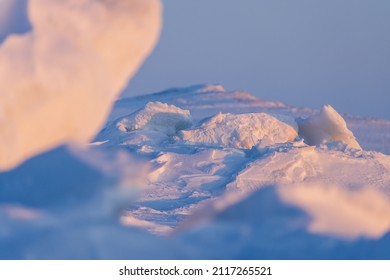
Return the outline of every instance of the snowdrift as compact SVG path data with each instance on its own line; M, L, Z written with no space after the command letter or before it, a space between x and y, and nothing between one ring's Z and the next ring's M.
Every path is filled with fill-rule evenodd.
M30 0L28 12L33 31L26 34L9 36L0 48L0 93L0 169L12 168L27 158L31 156L69 141L88 142L101 129L117 96L153 48L159 35L161 22L161 5L159 0L122 0L104 1L82 0Z

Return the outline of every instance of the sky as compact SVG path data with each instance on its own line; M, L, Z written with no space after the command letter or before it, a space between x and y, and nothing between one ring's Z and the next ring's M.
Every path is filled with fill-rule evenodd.
M282 101L296 106L316 108L329 103L341 112L361 115L390 118L390 20L390 0L244 0L165 0L164 27L159 45L153 54L132 82L126 92L126 96L156 91L175 86L185 86L200 83L220 83L230 90L246 90L263 99Z
M160 42L153 53L124 92L123 96L131 96L154 92L177 86L188 86L201 83L219 83L229 90L245 90L263 99L280 101L300 107L318 108L325 104L330 104L341 112L390 119L390 31L390 0L244 0L164 0L164 25ZM13 11L0 12L0 16L8 15L13 23L12 30L22 31L26 29L22 5ZM0 0L0 9L4 10L7 1L21 2L25 0Z

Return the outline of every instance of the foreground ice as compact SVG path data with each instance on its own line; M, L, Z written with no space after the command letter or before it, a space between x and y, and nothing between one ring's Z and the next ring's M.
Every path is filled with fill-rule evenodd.
M161 9L159 0L114 0L110 1L78 0L30 0L28 12L33 31L25 34L9 36L0 48L0 149L0 169L7 169L15 166L31 156L69 141L87 142L94 137L104 123L112 107L112 103L152 49L157 40L160 29Z

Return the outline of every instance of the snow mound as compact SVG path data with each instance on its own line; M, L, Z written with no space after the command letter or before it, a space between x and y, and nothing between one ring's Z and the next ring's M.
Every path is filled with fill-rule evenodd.
M300 119L296 122L298 122L299 130L299 134L304 138L306 143L310 145L318 145L320 144L338 141L342 142L353 148L358 149L362 149L351 131L347 127L345 120L338 114L334 108L329 105L327 105L322 108L321 112L306 119Z
M63 143L71 141L87 142L98 132L109 114L114 101L155 45L160 31L161 21L161 0L60 0L30 0L28 14L33 29L28 34L9 36L0 48L0 95L0 169L12 168L29 157Z
M293 119L287 116L271 115L264 113L236 114L226 114L220 113L200 123L200 126L190 130L181 131L181 138L186 141L192 143L222 146L237 148L250 149L260 141L265 140L269 143L283 143L293 141L297 136L297 125Z
M390 230L390 201L378 191L372 188L365 188L353 191L349 191L341 186L304 184L279 188L279 194L283 202L289 204L296 206L304 210L312 219L309 228L311 232L353 239L361 237L376 238L380 238Z
M174 135L179 131L187 128L192 125L192 119L189 110L183 110L173 105L169 105L165 103L157 102L149 102L144 108L118 121L116 125L119 130L123 132L129 132L137 130L148 130L161 132L169 136Z

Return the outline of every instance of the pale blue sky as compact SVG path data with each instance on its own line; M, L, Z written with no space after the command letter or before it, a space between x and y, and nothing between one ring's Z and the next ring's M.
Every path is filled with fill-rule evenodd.
M124 95L129 96L158 91L177 86L187 86L199 83L221 83L228 89L236 89L247 90L264 99L281 101L303 107L319 107L324 104L332 104L338 111L355 114L390 118L390 24L390 0L384 0L176 0L164 0L165 10L163 31L159 45L131 83ZM15 23L13 30L23 30L23 10L20 6L12 16ZM0 0L1 2L12 1L22 2L26 0Z
M158 91L173 86L184 86L199 83L221 83L228 89L240 89L249 91L263 99L283 101L298 106L319 107L324 104L332 104L338 111L356 114L390 118L390 37L390 0L244 0L165 0L165 22L161 40L156 50L132 82L126 95Z

